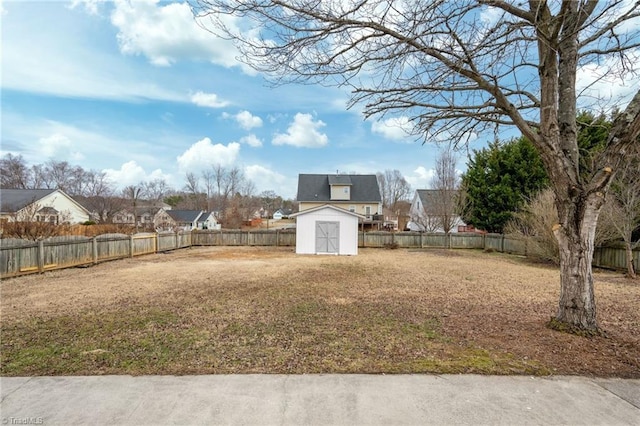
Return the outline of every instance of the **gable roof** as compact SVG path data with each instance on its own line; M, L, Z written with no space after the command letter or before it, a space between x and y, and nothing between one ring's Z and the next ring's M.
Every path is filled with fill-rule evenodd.
M8 213L14 213L56 191L55 189L0 189L0 211Z
M211 217L215 220L215 217L214 212L210 211L203 211L201 215L198 219L198 222L204 223L205 222Z
M170 217L178 222L186 222L191 223L195 221L199 218L203 211L197 210L175 210L164 210Z
M298 202L337 202L331 200L331 185L351 185L350 194L350 200L342 200L342 202L382 202L376 175L339 175L317 174L300 174L298 181L298 189L297 198Z
M441 190L429 189L417 189L416 192L423 206L433 204L440 202L441 198L439 195L441 194ZM451 190L451 194L453 194L453 196L457 196L459 190Z
M326 204L298 212L291 215L288 217L294 218L298 216L304 215L325 209L330 209L339 212L343 214L357 217L361 219L365 219L365 216L359 214L330 204Z

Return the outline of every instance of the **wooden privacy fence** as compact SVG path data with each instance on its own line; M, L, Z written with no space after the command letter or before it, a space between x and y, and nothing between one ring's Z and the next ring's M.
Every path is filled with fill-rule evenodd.
M260 230L252 231L230 230L213 230L173 233L148 233L132 235L116 234L107 234L91 238L75 236L67 237L56 237L39 241L30 241L11 239L0 239L0 277L3 278L63 268L94 264L104 261L160 252L194 246L296 246L296 229L287 230ZM487 234L463 233L453 234L409 232L359 232L359 247L381 248L395 246L403 248L489 249L501 252L527 256L530 252L525 240L498 234ZM624 248L614 247L599 247L595 249L593 265L598 267L620 269L626 268ZM640 265L640 250L636 249L634 253L635 265Z
M107 234L94 237L71 236L57 237L36 241L29 241L13 239L2 239L0 246L0 277L2 278L57 269L94 264L104 261L131 257L191 246L191 233L175 233L167 234L145 233L132 235L116 234Z
M296 240L296 231L292 229L284 230L256 230L252 231L232 230L218 230L194 231L192 234L192 244L195 246L289 246L295 246Z

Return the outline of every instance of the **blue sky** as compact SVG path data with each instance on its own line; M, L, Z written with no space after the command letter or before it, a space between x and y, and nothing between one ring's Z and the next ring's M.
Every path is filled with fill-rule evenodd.
M213 164L239 166L254 183L257 191L272 190L285 197L295 197L298 173L371 173L397 168L415 189L428 187L438 147L433 144L424 145L405 135L401 125L382 121L364 121L359 110L346 110L347 94L338 89L307 85L290 85L270 89L261 76L237 62L234 46L196 26L186 2L72 0L33 2L3 1L2 6L2 85L1 154L21 154L29 164L43 163L51 159L67 161L85 168L104 171L119 187L161 177L176 189L183 188L185 172L199 173ZM470 148L481 148L492 135L472 141ZM458 168L464 169L466 159L461 152Z

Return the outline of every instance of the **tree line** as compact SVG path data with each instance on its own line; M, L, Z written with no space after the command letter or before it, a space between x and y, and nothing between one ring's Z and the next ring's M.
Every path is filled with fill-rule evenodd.
M219 219L227 228L238 228L243 221L250 220L255 213L261 210L270 215L279 208L293 209L295 204L294 200L281 197L273 190L256 193L255 185L240 168L214 165L200 174L189 172L185 174L183 188L175 189L163 179L150 179L120 189L110 180L105 172L85 169L78 165L72 165L65 161L50 160L43 164L28 165L22 156L9 153L0 158L0 188L29 189L59 189L71 196L96 215L95 219L99 223L113 223L116 215L124 210L132 210L136 216L144 208L159 208L164 202L174 209L214 211Z

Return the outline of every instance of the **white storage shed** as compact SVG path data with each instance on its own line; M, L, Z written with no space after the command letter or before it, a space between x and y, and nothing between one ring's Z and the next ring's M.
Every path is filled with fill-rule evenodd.
M328 204L299 212L289 216L296 218L296 254L323 254L346 255L358 255L358 228L359 220L365 217L355 213Z

